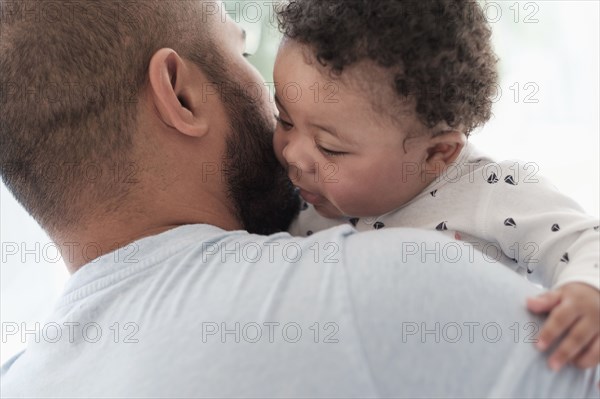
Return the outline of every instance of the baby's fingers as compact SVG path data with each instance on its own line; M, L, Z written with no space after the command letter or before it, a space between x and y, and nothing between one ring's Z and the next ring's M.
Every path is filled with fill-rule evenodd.
M561 342L557 349L553 353L549 360L549 365L553 370L557 371L567 363L576 358L577 355L581 353L584 348L590 343L597 333L596 332L585 319L579 319L568 332Z
M600 335L596 335L592 340L575 359L574 362L575 365L580 368L589 368L597 366L600 362ZM600 383L599 386L600 389Z
M527 299L527 307L531 312L536 313L546 313L552 310L554 307L560 303L561 295L558 291L550 291L543 294L539 295L535 297L531 297Z
M537 348L543 351L545 350L554 343L556 339L566 332L575 322L579 317L579 313L575 311L569 306L565 306L564 301L560 306L556 307L550 314L543 326L538 337Z

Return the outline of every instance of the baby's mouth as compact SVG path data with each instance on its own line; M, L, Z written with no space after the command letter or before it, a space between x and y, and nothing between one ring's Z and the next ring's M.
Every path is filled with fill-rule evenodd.
M307 191L299 187L297 187L298 192L301 197L307 202L313 205L319 204L319 203L323 202L324 198L320 195Z

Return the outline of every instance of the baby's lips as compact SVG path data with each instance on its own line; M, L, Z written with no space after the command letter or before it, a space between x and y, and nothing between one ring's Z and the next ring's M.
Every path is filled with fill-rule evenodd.
M319 204L317 203L321 202L323 197L317 194L312 193L300 188L299 193L302 198L307 202L314 205L315 204Z

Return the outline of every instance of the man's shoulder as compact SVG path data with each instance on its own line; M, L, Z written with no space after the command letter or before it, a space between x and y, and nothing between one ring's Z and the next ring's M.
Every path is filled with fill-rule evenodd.
M25 352L25 350L20 351L20 352L13 356L3 364L2 365L0 369L0 379L4 377L7 373L11 367Z

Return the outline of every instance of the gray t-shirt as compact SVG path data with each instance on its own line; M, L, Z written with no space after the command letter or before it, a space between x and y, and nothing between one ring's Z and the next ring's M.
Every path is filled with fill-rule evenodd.
M540 291L500 264L487 264L479 254L449 240L439 233L407 229L391 229L358 234L349 226L339 226L299 240L283 233L267 237L251 235L243 231L228 232L208 225L188 225L143 239L84 266L72 276L55 309L23 353L2 367L1 397L451 397L598 397L598 369L582 371L569 366L556 374L546 366L546 355L539 353L531 342L542 321L526 311L525 298Z

